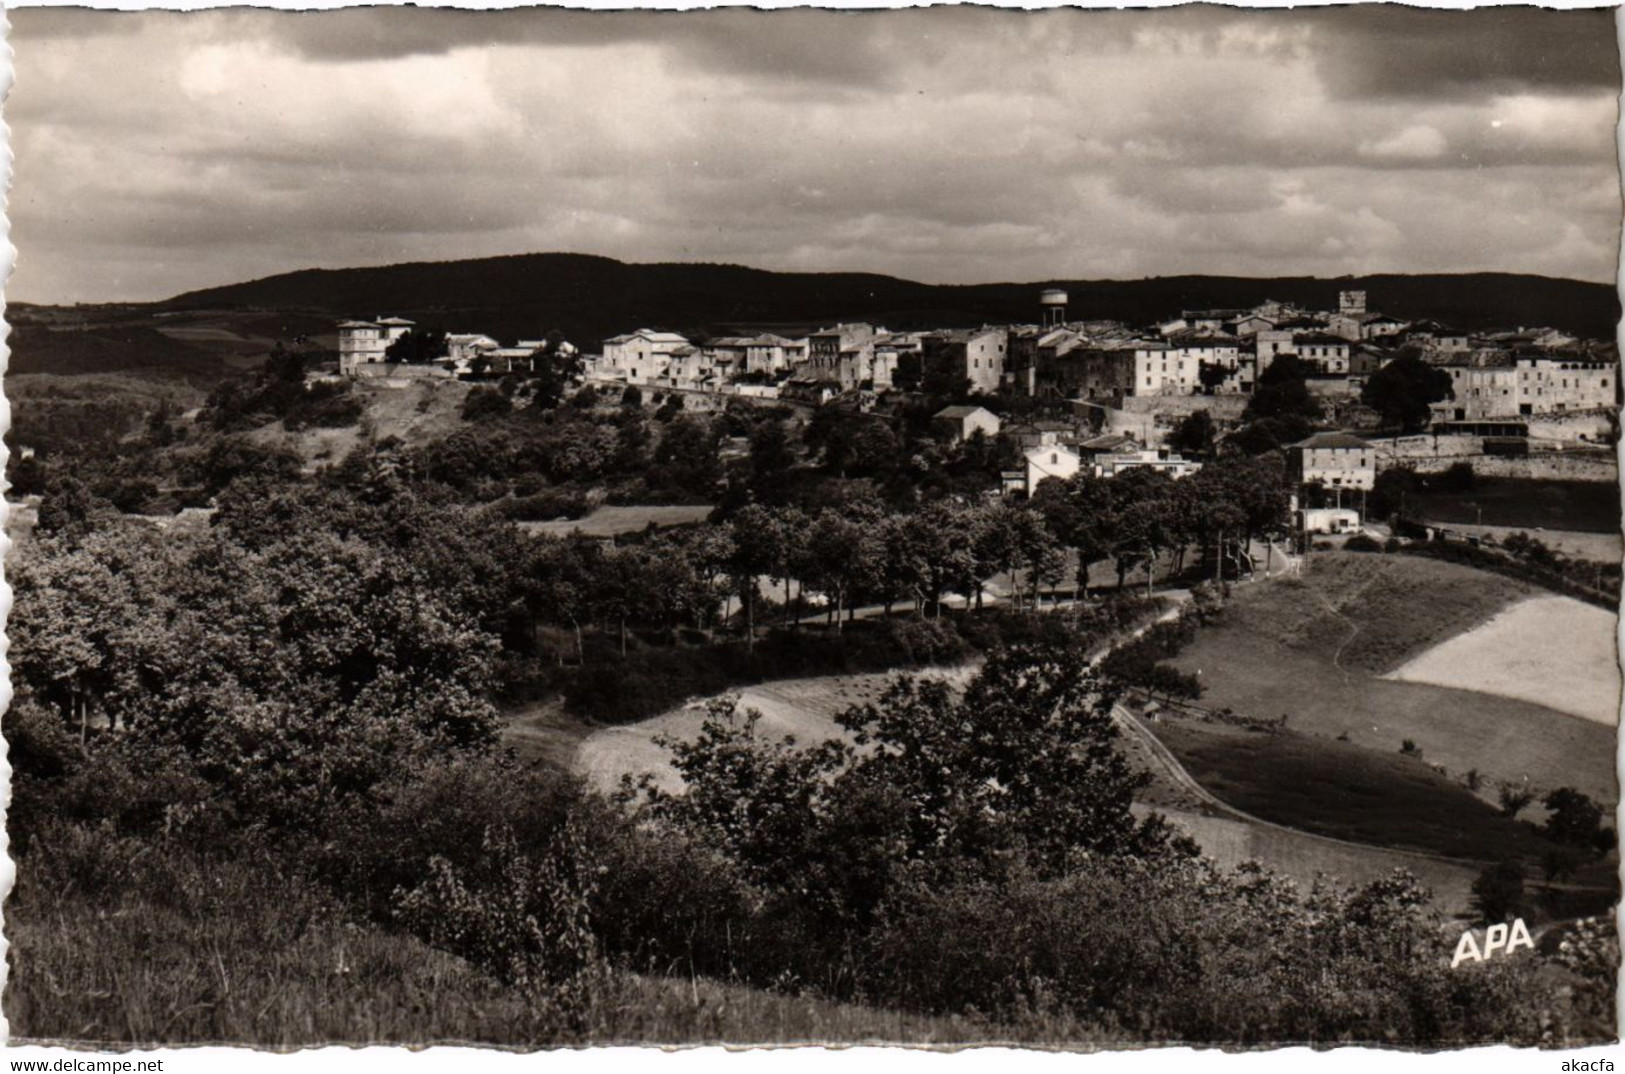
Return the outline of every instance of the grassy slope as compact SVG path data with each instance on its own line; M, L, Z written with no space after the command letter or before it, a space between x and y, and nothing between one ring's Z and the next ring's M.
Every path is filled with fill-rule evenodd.
M534 1002L454 958L406 937L342 921L314 898L310 886L227 867L211 892L195 891L183 880L169 897L118 891L95 898L68 885L12 897L6 905L6 930L13 946L4 1003L14 1042L45 1040L130 1044L219 1042L293 1048L331 1042L417 1043L463 1041L534 1047L561 1042L559 1026ZM586 1017L585 1037L593 1041L652 1043L862 1041L956 1042L1009 1039L1013 1031L957 1017L929 1017L698 981L616 974L611 988ZM1024 1034L1044 1041L1043 1026ZM29 861L20 865L26 886Z
M364 439L364 427L370 423L376 442L394 436L409 444L419 444L448 436L467 425L460 416L462 403L469 390L468 383L447 379L415 383L403 388L392 388L366 380L357 381L353 388L366 402L366 411L361 423L355 426L333 429L312 428L289 434L279 421L254 431L252 437L265 442L282 442L292 447L311 465L338 462Z
M1436 643L1475 626L1527 591L1520 583L1449 564L1399 556L1325 554L1314 557L1303 582L1281 581L1238 589L1222 625L1204 631L1176 662L1183 668L1202 672L1205 705L1269 718L1287 714L1292 731L1330 738L1346 733L1353 744L1396 753L1405 738L1414 739L1428 761L1443 764L1455 779L1476 768L1491 781L1528 779L1539 786L1573 786L1603 801L1617 801L1614 730L1523 701L1441 687L1386 681L1376 677Z
M1541 528L1616 535L1620 532L1621 506L1619 489L1611 482L1561 481L1490 477L1478 477L1471 492L1452 493L1439 491L1410 494L1407 505L1424 519L1442 523L1469 523L1529 529Z
M1318 656L1335 657L1339 666L1352 670L1386 672L1433 645L1484 622L1507 605L1535 591L1530 586L1511 579L1452 564L1417 558L1354 553L1328 553L1313 555L1302 577L1277 579L1265 586L1239 588L1225 614L1225 629L1240 629L1278 645Z

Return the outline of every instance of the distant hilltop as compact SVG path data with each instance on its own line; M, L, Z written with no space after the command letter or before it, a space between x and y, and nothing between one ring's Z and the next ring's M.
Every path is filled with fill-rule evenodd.
M1034 297L1047 288L1067 291L1071 317L1150 324L1191 308L1248 308L1270 299L1315 308L1335 307L1340 290L1363 289L1374 307L1403 318L1433 317L1470 331L1525 324L1552 326L1586 338L1613 339L1621 311L1612 285L1516 274L1377 275L1343 278L1182 276L1131 280L1056 280L968 285L936 285L865 273L782 273L724 264L690 263L635 264L584 254L542 253L513 256L332 270L311 269L186 293L155 305L165 309L240 308L320 312L342 317L381 308L446 328L473 323L501 338L538 337L553 329L582 342L601 340L636 325L654 326L699 336L760 329L805 329L842 320L869 320L901 330L1037 321L1041 314Z

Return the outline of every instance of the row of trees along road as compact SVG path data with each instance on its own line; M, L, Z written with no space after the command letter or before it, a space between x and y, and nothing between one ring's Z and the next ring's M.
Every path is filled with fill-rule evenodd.
M866 604L891 614L900 604L935 619L950 593L980 607L985 584L1000 575L1011 580L1010 602L1017 607L1038 607L1046 591L1065 585L1069 551L1076 565L1072 595L1087 596L1089 568L1107 561L1115 567L1120 588L1131 571L1145 568L1151 592L1156 564L1168 556L1173 573L1185 572L1190 549L1196 548L1215 571L1259 540L1277 539L1287 531L1290 487L1279 457L1222 457L1191 477L1180 479L1143 467L1109 479L1085 475L1042 483L1031 502L938 500L909 511L889 511L875 499L859 497L811 512L796 506L746 505L707 525L661 532L615 544L554 540L537 542L530 597L535 616L576 634L591 624L616 633L624 653L629 628L670 637L680 626L708 632L723 623L721 609L730 597L738 601L744 637L752 644L762 620L762 580L781 596L779 620L788 629L798 625L797 596L813 593L824 599L826 619L838 630Z

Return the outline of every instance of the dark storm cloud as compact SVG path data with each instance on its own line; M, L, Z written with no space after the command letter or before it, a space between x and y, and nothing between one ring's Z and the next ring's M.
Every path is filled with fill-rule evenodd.
M1316 32L1313 55L1332 97L1425 99L1514 92L1618 91L1621 75L1613 8L1560 11L1530 7L1494 7L1465 11L1410 8L1374 3L1302 14Z
M276 41L310 59L323 62L385 61L411 55L437 55L463 48L527 46L597 48L619 44L657 44L672 51L676 62L717 73L849 86L883 85L889 82L903 56L916 63L940 53L939 40L957 38L959 25L979 14L955 10L890 12L882 20L861 12L819 11L766 12L749 9L720 9L708 11L590 11L542 8L507 11L414 10L396 23L383 23L367 10L305 13L276 29Z

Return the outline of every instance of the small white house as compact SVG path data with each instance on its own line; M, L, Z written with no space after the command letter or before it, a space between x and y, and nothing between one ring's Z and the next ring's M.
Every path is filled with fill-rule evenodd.
M1055 444L1027 449L1024 455L1025 465L1025 491L1030 497L1043 481L1052 478L1064 480L1074 477L1082 469L1082 457L1075 451L1062 445Z
M945 407L932 416L932 427L953 443L961 443L969 440L979 431L989 440L997 436L1002 425L998 416L981 406L956 405Z
M1359 512L1349 508L1305 508L1300 511L1300 522L1303 532L1313 534L1340 535L1358 533L1362 527Z

